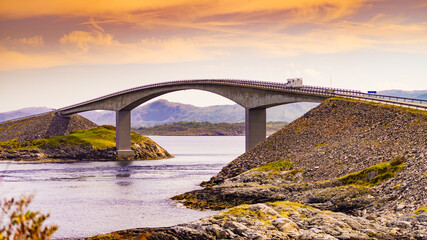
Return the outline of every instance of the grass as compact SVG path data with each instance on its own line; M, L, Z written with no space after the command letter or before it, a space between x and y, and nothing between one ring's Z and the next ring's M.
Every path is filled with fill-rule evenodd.
M33 148L54 148L58 146L64 146L93 147L100 150L102 149L116 147L116 134L115 127L106 125L97 127L87 130L83 130L75 131L67 135L34 140L29 142L20 143L15 139L3 142L0 142L0 146L10 148L8 149L17 150ZM135 133L131 133L131 141L134 143L152 142L152 140L148 138Z
M252 170L259 171L269 171L274 174L280 173L280 172L288 170L289 168L293 166L293 162L291 162L281 159L281 160L274 162L267 163L257 168L256 168Z
M327 143L321 143L317 144L313 147L316 148L317 148L321 146L323 146Z
M42 148L47 148L54 147L62 145L75 146L80 146L82 147L87 146L91 146L97 149L103 149L108 148L115 147L115 141L116 137L115 128L111 126L100 126L95 128L87 130L83 130L75 131L67 135L63 136L52 137L43 139L36 140L29 142L33 145Z
M18 148L21 147L21 143L17 141L17 139L15 138L13 139L8 141L0 142L0 147Z
M360 171L352 173L348 175L338 178L338 180L347 185L350 184L354 184L368 186L368 187L381 185L381 183L394 176L397 172L406 167L406 164L402 163L406 160L402 157L398 157L392 161L371 166Z

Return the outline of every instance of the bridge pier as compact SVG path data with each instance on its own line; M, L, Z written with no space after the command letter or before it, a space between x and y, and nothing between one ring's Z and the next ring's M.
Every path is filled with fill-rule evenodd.
M118 156L118 157L122 158L126 158L133 157L134 153L132 149L131 148L131 116L130 111L126 110L118 110L120 111L116 111L116 148Z
M253 108L251 109L246 109L245 118L245 133L246 147L246 151L253 147L262 141L265 140L266 136L266 108Z

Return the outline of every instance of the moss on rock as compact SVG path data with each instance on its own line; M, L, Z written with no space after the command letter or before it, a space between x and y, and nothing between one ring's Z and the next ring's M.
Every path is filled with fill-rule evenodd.
M392 161L384 163L377 164L366 168L360 171L352 173L342 177L338 178L338 180L347 185L350 184L354 184L368 186L377 186L392 177L399 171L406 167L407 165L402 163L406 160L402 157L398 157Z

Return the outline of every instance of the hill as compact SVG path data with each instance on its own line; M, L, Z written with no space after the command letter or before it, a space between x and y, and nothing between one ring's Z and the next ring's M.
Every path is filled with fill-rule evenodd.
M205 188L176 196L174 199L189 207L203 209L229 209L214 217L218 222L206 219L184 225L193 229L206 229L203 233L212 234L212 223L218 224L218 231L234 230L233 226L241 226L241 234L257 233L263 235L285 233L290 239L297 238L310 239L317 234L325 239L424 239L427 235L427 157L427 112L378 104L374 104L342 99L329 99L274 134L230 163L208 182L204 183ZM257 222L261 222L272 229L272 233L258 227ZM222 224L228 220L235 224ZM318 215L326 212L329 217ZM280 227L285 225L289 227L285 230Z
M188 121L218 123L236 123L245 121L245 115L244 108L238 105L220 105L205 107L197 107L192 105L170 102L166 100L160 100L135 108L131 113L133 128L148 127L158 125L169 124L177 122ZM267 121L283 121L290 122L297 118L312 108L318 105L317 103L296 103L274 107L267 110ZM115 125L115 113L107 111L93 111L80 114L98 124L106 124Z
M7 120L15 119L32 115L49 112L53 110L51 108L43 107L31 107L29 108L25 108L13 111L6 112L0 113L0 122L9 121Z
M115 150L115 142L116 136L115 127L111 126L98 126L94 123L78 115L73 115L66 119L55 113L49 113L41 115L13 121L8 121L0 124L0 160L26 160L67 159L81 159L88 160L107 159L112 160L117 159L117 154ZM142 136L136 133L131 133L132 148L135 153L133 159L155 159L173 157L169 153L150 139Z
M217 124L205 122L178 122L178 123L159 125L151 127L145 128L139 128L136 132L143 135L155 135L178 136L236 136L245 134L245 123L217 123ZM267 122L267 136L275 132L286 125L286 122Z
M66 135L77 130L85 130L97 127L98 125L85 118L78 115L73 115L69 118L62 117L57 114L50 112L50 113L18 120L0 123L0 141L7 141L15 139L19 142L31 141L37 139Z
M94 237L89 239L134 239L138 238L155 239L385 239L427 239L427 151L427 113L403 108L341 99L330 99L288 125L230 163L202 189L179 195L172 198L189 207L203 209L226 209L218 214L191 222L170 227L130 229Z

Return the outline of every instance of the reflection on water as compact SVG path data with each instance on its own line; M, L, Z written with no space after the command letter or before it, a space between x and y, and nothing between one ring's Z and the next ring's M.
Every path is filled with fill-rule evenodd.
M199 188L198 184L208 179L215 174L225 165L244 151L244 137L172 137L151 137L176 157L172 159L135 161L93 161L49 163L31 162L0 162L0 196L17 196L23 194L35 194L32 209L51 213L50 221L60 225L55 238L83 237L128 228L169 226L198 219L213 214L208 211L201 212L180 207L176 202L169 200L172 196Z
M128 178L131 176L131 170L129 166L131 165L132 161L119 161L121 162L117 162L118 167L117 170L116 178L120 179L122 180L115 183L120 186L125 187L132 185L132 181L128 180L125 179Z

